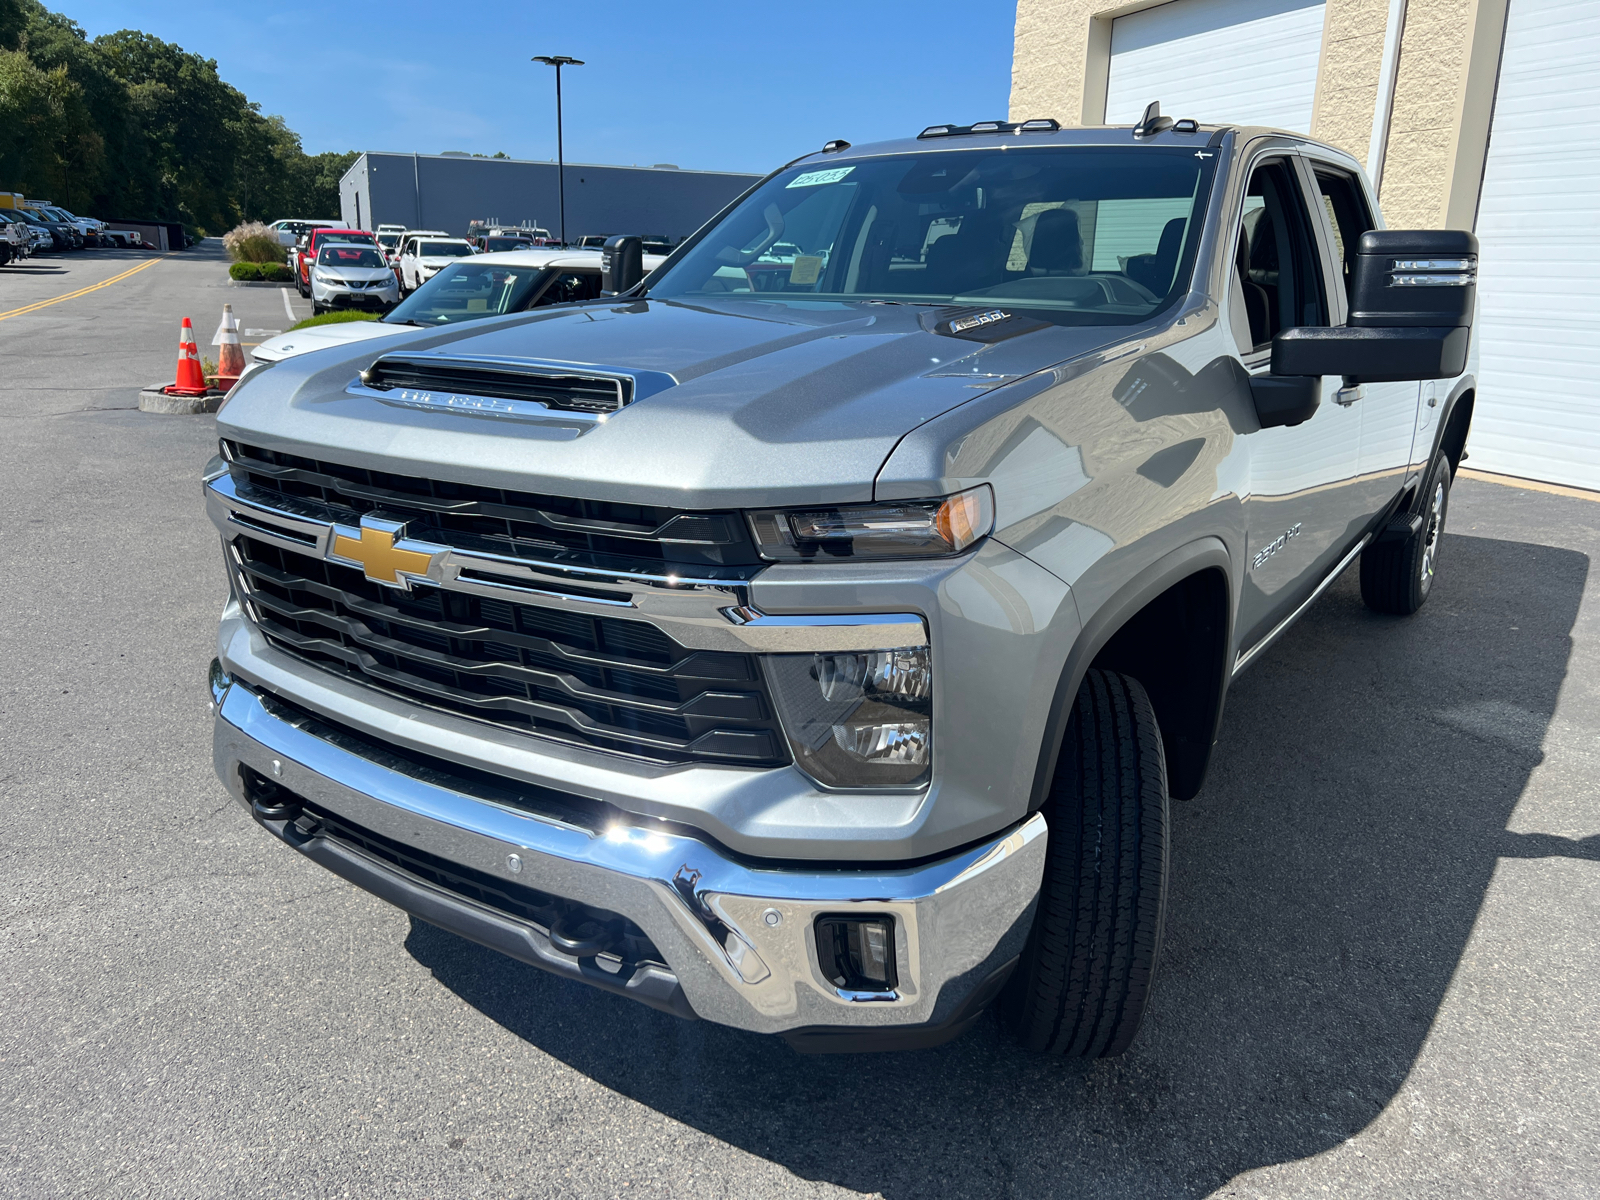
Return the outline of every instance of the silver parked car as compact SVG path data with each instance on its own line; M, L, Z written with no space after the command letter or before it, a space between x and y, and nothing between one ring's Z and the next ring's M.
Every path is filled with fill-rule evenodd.
M310 285L313 313L317 314L337 308L350 308L386 310L399 302L399 290L395 272L387 263L381 251L371 245L331 242L321 247L310 272Z

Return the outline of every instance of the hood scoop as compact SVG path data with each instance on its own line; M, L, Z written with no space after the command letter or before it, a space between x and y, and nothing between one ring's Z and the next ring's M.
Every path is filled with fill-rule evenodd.
M515 414L527 407L600 417L620 410L634 399L634 379L627 374L566 369L560 367L435 356L386 355L359 374L362 388L392 401L420 407L438 407Z

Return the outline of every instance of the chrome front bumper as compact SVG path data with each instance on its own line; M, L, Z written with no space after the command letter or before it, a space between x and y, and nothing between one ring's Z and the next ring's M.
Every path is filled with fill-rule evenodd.
M755 866L682 831L623 822L598 831L485 801L383 764L311 733L274 712L246 682L230 680L215 667L212 688L217 707L213 761L234 798L250 808L240 769L245 766L353 826L476 872L619 914L635 923L661 952L671 972L643 973L632 988L591 959L566 962L541 930L433 885L348 847L333 848L317 833L295 835L283 822L261 822L310 857L422 917L532 962L674 1011L757 1032L903 1030L907 1027L938 1028L975 1010L1023 948L1042 874L1047 827L1037 814L996 839L917 867L879 870ZM900 979L894 991L879 993L844 992L824 978L817 964L814 925L819 914L892 914Z

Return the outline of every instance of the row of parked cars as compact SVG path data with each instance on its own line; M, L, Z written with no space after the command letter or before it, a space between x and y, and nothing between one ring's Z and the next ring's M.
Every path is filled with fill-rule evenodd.
M58 206L43 202L31 202L19 206L0 208L0 266L43 252L62 252L90 247L116 244L128 236L108 229L106 223L93 218L80 217Z
M356 308L386 308L380 320L321 325L276 336L251 349L256 366L346 342L399 335L422 328L449 326L576 301L594 299L601 296L602 252L600 247L521 246L480 251L468 241L426 231L394 230L365 231L319 225L298 242L290 262L317 312ZM641 265L647 273L665 260L662 254L644 253ZM397 235L391 244L383 241L391 234ZM441 242L449 253L436 252Z
M290 252L290 264L299 294L311 300L314 314L341 308L388 310L462 260L485 255L536 253L548 257L577 253L580 281L567 285L568 299L591 299L599 294L599 253L606 239L598 235L583 237L577 247L562 247L542 229L493 227L474 222L473 237L463 238L438 229L408 229L400 225L382 224L374 231L346 228L331 222L285 219L271 225ZM669 249L665 239L647 238L644 247L647 257L662 257Z

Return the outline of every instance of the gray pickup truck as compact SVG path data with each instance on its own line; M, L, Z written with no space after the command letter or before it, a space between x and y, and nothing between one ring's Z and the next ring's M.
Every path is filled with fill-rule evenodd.
M204 489L231 581L211 675L217 773L258 824L305 856L421 919L545 969L672 1013L784 1037L806 1052L912 1048L954 1037L990 1007L1026 1047L1087 1057L1120 1054L1136 1036L1160 955L1169 847L1169 800L1200 792L1230 683L1358 557L1362 596L1378 612L1407 615L1426 600L1475 394L1466 370L1477 248L1466 232L1385 232L1362 170L1346 153L1280 131L1176 122L1152 109L1137 127L1060 129L1053 120L932 127L913 138L857 148L836 141L764 178L641 281L626 239L608 249L609 293L596 300L312 352L259 370L226 401Z

